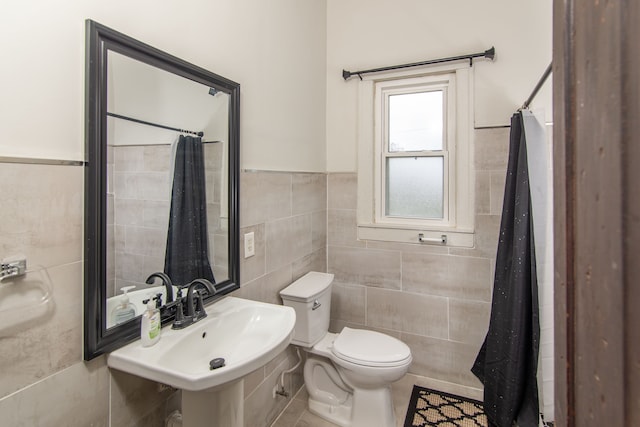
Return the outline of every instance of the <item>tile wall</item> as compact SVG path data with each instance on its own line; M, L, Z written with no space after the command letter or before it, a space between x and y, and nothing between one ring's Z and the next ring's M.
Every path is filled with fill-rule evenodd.
M476 232L474 248L456 248L357 240L356 219L357 173L332 173L328 175L328 213L327 270L335 275L332 305L331 329L336 332L345 326L378 330L400 338L411 347L414 359L410 373L437 381L441 390L466 394L472 397L481 397L481 384L469 370L474 361L488 327L495 259L508 151L509 128L475 130L475 206Z
M280 304L279 291L309 271L328 271L337 275L332 298L332 331L348 325L385 331L404 340L412 349L414 360L411 373L442 389L478 397L480 383L468 372L487 328L495 252L508 145L508 129L476 130L475 172L476 176L476 246L470 249L430 247L357 240L355 227L356 209L356 173L241 172L241 234L254 231L256 255L245 259L241 248L241 289L233 293L237 296ZM0 163L0 184L3 194L3 208L0 217L0 247L2 256L25 254L31 265L45 266L51 278L56 309L37 321L10 331L3 330L0 311L0 418L9 425L72 426L162 426L164 418L179 405L179 393L133 376L109 371L103 356L89 362L82 361L82 261L83 167L70 166L27 165ZM294 365L297 359L292 347L265 366L245 377L245 423L254 426L269 426L302 385L301 367L285 380L290 397L272 397L272 391L282 371Z
M28 323L21 323L10 330L4 329L7 300L27 313L35 307L17 288L21 284L16 281L14 290L3 286L5 300L0 313L0 416L4 425L21 426L91 425L96 426L108 426L110 377L103 357L86 364L82 360L82 240L83 208L83 167L0 163L0 187L5 196L0 214L0 257L22 254L26 256L29 269L45 268L50 278L54 306L52 310Z
M241 173L241 193L240 242L244 241L244 233L255 232L255 255L245 259L243 246L241 243L241 289L233 293L240 297L277 304L282 304L278 292L309 271L326 271L326 222L327 176L323 173L297 173L246 171ZM303 384L302 365L291 375L287 375L285 387L290 396L273 398L272 393L281 372L293 366L298 359L292 346L272 362L248 376L245 381L245 426L268 427L283 410Z
M82 307L83 277L82 273L83 167L0 163L0 188L4 195L3 209L0 213L0 253L2 257L24 253L31 266L43 265L51 278L54 308L34 321L11 329L3 328L3 314L0 309L0 414L4 426L111 426L160 427L171 412L180 407L180 393L134 376L108 369L104 355L86 363L82 359ZM277 291L310 270L326 270L326 174L306 174L249 172L242 174L243 198L241 202L242 230L256 230L256 255L241 262L242 288L234 293L239 296L278 303ZM288 349L265 366L245 377L245 425L268 426L292 398L273 397L272 392L281 372L293 366L297 360L294 349ZM300 367L294 374L286 376L285 387L291 396L303 385Z

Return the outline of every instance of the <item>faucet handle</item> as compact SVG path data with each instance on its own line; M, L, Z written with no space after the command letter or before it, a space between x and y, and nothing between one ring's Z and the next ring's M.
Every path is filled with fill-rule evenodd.
M181 329L186 327L193 323L193 317L189 315L185 316L183 312L183 306L182 299L176 299L176 310L175 319L171 329Z
M151 298L156 301L156 308L161 308L163 304L162 303L162 293L157 293L155 297Z
M207 314L204 308L203 300L203 296L201 292L199 290L195 290L197 291L194 291L195 307L193 315L195 321L199 320L207 316Z

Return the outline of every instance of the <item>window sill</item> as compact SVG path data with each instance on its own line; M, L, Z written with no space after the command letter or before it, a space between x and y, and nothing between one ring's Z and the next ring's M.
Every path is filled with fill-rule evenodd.
M401 243L407 243L419 245L472 248L474 245L474 234L472 230L465 230L445 228L439 229L432 228L428 229L412 228L374 224L358 224L358 240L366 240L383 241ZM441 242L442 236L446 236L446 243ZM423 243L418 239L421 234L423 237Z

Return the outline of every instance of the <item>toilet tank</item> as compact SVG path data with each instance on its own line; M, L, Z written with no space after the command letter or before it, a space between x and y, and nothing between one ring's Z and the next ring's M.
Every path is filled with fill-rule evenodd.
M296 322L292 339L293 344L310 348L323 338L328 331L330 318L331 288L334 276L333 274L314 272L310 272L279 292L284 305L294 308L296 315Z

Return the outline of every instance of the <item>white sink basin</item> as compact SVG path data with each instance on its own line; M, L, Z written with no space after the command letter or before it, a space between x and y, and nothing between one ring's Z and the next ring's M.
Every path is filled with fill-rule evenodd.
M290 341L295 322L295 311L290 307L263 303L232 297L227 297L207 307L208 317L182 330L173 330L168 326L163 328L161 340L151 347L142 347L140 339L109 354L107 364L112 368L188 391L202 391L223 385L238 379L267 363L286 348ZM216 358L225 358L225 366L214 370L210 369L209 362Z

